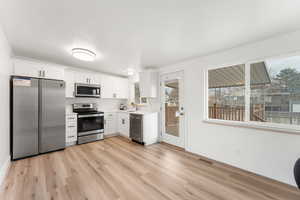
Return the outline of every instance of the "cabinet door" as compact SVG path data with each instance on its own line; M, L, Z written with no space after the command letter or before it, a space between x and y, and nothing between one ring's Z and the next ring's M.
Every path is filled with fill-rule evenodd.
M60 66L55 66L47 64L43 66L43 77L49 79L63 80L64 78L64 67Z
M125 119L124 132L124 136L128 137L129 138L130 125L130 121L129 114L127 113L124 118Z
M96 73L94 74L89 74L89 82L90 84L94 84L101 85L101 75Z
M101 86L101 98L113 98L114 94L113 88L115 87L112 85L114 85L112 77L108 75L102 75Z
M119 113L118 118L118 132L122 135L128 137L129 137L129 114L127 113Z
M89 73L78 71L76 71L75 74L75 82L78 83L83 83L88 84L89 82Z
M117 97L120 98L124 99L128 99L129 93L129 88L128 79L126 78L118 78L117 84L118 82L118 87L116 88L117 90Z
M104 135L108 135L115 134L117 131L117 122L116 113L105 113L104 119L105 118Z
M41 75L42 68L43 64L41 63L36 63L36 62L19 59L15 59L14 62L13 74L16 75L23 76L36 77L40 77Z
M122 113L118 113L118 131L121 135L123 132L123 122L124 124L123 119L123 114Z
M75 85L75 72L71 70L66 70L65 73L64 79L66 83L66 88L65 86L66 92L66 94L65 92L67 98L72 98L74 97Z

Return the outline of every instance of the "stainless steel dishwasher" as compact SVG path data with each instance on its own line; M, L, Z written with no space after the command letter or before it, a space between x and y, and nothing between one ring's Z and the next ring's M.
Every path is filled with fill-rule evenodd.
M141 143L143 143L143 115L137 114L130 114L130 138L134 141Z

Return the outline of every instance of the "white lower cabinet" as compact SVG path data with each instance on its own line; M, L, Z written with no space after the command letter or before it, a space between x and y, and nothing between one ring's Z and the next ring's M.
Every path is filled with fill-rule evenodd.
M104 115L104 136L107 136L116 134L118 132L117 129L117 113L113 112L106 112Z
M76 144L77 138L77 114L75 113L71 113L73 114L66 114L66 146L70 146L71 145Z
M121 135L129 138L129 113L124 113L120 112L119 114L118 112L118 131L120 134Z

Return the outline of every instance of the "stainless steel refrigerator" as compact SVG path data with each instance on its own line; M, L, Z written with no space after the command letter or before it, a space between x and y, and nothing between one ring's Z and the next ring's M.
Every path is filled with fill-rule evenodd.
M18 159L39 154L53 151L63 149L65 148L65 85L64 81L32 78L26 77L21 77L13 76L11 79L11 148L12 160Z

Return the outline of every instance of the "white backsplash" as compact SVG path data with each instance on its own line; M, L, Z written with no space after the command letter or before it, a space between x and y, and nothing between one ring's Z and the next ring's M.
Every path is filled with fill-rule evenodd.
M100 111L106 112L115 111L119 109L119 105L122 104L120 103L127 104L127 100L123 99L105 99L87 98L67 98L66 101L66 113L71 113L72 111L72 104L77 103L97 103L98 109Z

